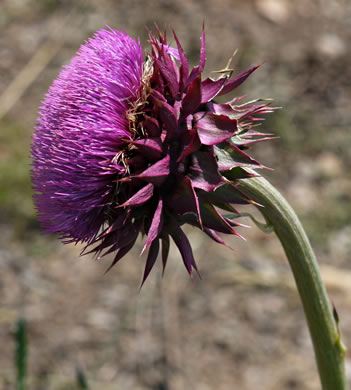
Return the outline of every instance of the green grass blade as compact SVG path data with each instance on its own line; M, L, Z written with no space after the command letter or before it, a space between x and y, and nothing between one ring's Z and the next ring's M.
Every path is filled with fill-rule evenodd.
M16 349L16 353L15 357L16 361L16 390L26 390L27 368L27 335L26 322L23 318L19 318L16 325L15 335Z
M84 372L79 368L77 368L76 371L76 377L78 389L80 389L84 390L89 389L88 385Z

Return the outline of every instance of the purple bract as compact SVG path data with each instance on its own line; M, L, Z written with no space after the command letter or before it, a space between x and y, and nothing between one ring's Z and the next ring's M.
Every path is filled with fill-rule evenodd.
M232 205L251 202L238 189L238 179L251 177L244 167L259 168L263 166L243 152L249 144L267 139L270 135L259 133L251 123L263 119L256 116L272 111L267 103L254 102L239 104L240 97L223 104L216 103L214 99L230 92L240 85L259 66L254 66L233 78L231 69L224 70L216 80L209 78L202 80L206 57L204 31L201 38L200 64L191 70L186 56L175 34L176 48L168 47L166 34L150 35L151 51L144 60L142 46L124 32L100 30L82 46L69 65L64 68L49 90L42 105L32 144L33 167L32 176L39 219L46 231L59 233L64 242L81 242L99 257L114 252L113 266L132 248L140 232L147 235L144 250L148 249L143 283L153 267L162 243L162 259L164 268L167 261L170 235L180 251L186 268L190 274L197 269L190 244L180 225L186 223L198 227L217 242L225 244L218 233L239 235L234 228L239 224L223 214L223 210L238 215Z

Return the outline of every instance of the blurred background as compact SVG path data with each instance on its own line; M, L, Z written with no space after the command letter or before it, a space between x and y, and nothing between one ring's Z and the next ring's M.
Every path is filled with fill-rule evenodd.
M145 257L139 257L142 241L113 271L103 275L111 259L95 261L89 256L79 257L80 247L62 245L55 237L42 235L33 209L30 179L30 142L40 102L62 65L68 62L84 40L106 25L116 28L123 27L146 46L146 26L152 29L155 22L162 28L172 26L177 33L192 63L198 62L202 22L206 24L207 52L206 74L224 67L235 49L239 49L234 61L237 73L256 63L265 63L236 93L251 100L260 97L274 98L276 105L284 108L267 117L263 128L278 135L279 139L255 146L251 152L274 171L263 172L283 193L299 214L315 249L331 299L338 311L345 344L351 346L351 132L351 57L349 44L351 37L351 3L346 0L177 0L119 0L82 1L34 0L0 0L0 364L0 390L13 389L15 377L13 333L17 319L22 315L28 322L29 389L75 389L76 368L83 370L91 388L177 390L191 387L197 390L218 389L320 389L310 340L302 309L287 262L275 236L262 233L255 226L240 231L248 240L228 239L234 251L211 242L199 231L187 228L203 278L190 281L174 246L165 277L161 278L160 266L138 293ZM351 373L351 355L348 351L346 364Z

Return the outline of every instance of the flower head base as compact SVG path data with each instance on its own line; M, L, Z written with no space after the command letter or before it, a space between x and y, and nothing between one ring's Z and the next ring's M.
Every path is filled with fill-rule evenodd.
M230 92L244 82L257 67L253 67L233 78L231 70L226 69L216 81L210 78L202 79L206 56L204 31L201 38L200 64L191 70L185 54L175 34L176 48L168 46L166 35L159 32L157 37L150 33L151 51L144 60L141 45L123 32L101 30L81 48L70 64L61 73L50 89L42 105L32 147L33 163L32 175L39 218L45 229L50 232L58 232L65 242L82 242L99 257L114 252L113 267L133 246L139 233L147 234L144 250L148 249L143 283L154 265L162 243L162 262L166 267L170 236L180 251L186 268L190 274L197 269L189 241L180 226L185 223L198 227L218 243L225 243L218 233L239 235L235 229L239 223L221 214L221 210L237 213L232 205L251 202L239 191L237 179L250 177L244 167L259 168L263 166L243 151L249 144L267 139L270 135L257 132L252 122L263 119L256 116L272 111L267 103L254 102L239 104L240 97L223 104L215 103L214 99Z

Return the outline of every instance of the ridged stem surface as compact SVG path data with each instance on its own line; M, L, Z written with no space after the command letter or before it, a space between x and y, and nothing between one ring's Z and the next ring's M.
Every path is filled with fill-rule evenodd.
M245 194L264 207L257 207L265 218L272 226L284 249L292 270L304 309L313 344L323 390L347 390L348 386L345 371L344 362L345 348L342 342L337 318L334 317L332 308L325 289L314 253L307 236L295 212L281 194L262 176L248 179L241 180L240 188Z

